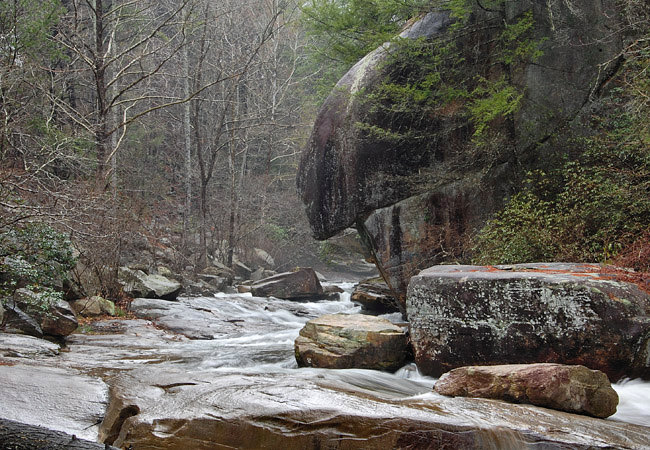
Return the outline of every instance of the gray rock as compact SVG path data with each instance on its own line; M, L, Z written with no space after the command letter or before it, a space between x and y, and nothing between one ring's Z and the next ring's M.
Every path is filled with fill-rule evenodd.
M588 369L582 365L538 364L485 366L468 366L455 369L443 375L435 384L434 390L443 395L488 398L518 403L526 403L574 413L590 415L596 417L605 418L614 414L619 400L606 375L599 371Z
M14 365L0 365L0 396L2 403L0 414L2 418L70 433L80 438L96 441L99 424L107 406L108 388L99 378L89 377L71 369L40 367L36 368L30 365L18 364Z
M124 267L120 267L118 274L120 283L123 287L124 292L134 298L140 297L147 298L159 298L169 300L175 300L178 296L182 288L181 284L174 280L169 279L161 275L155 274L148 275L140 270L134 270Z
M301 268L293 272L287 272L278 274L268 278L263 279L251 285L251 290L254 296L263 297L271 296L284 299L306 299L315 298L323 295L323 289L313 269L309 268Z
M399 301L395 298L393 293L382 278L372 278L361 281L355 288L351 296L351 301L360 304L364 311L374 314L382 314L400 312L400 306Z
M43 336L43 331L39 323L31 316L25 312L15 304L6 304L5 317L2 326L3 331L10 333L26 334L27 335L42 338Z
M357 368L395 371L403 365L407 355L407 337L402 328L395 325L385 319L359 314L328 314L309 321L300 331L300 335L295 341L295 355L299 366L304 366L335 369L352 368Z
M15 358L33 358L39 356L49 357L58 355L60 349L59 345L37 337L8 333L0 333L0 356Z
M410 334L416 362L423 374L437 376L454 368L463 366L547 362L578 364L603 371L613 382L624 376L650 378L650 295L642 291L634 284L615 281L616 276L597 265L579 264L523 264L511 266L434 266L413 277L408 289L407 310L410 323Z
M44 334L54 336L67 336L73 333L78 327L78 322L75 314L70 304L63 300L59 300L51 306L49 311L41 317L41 327Z

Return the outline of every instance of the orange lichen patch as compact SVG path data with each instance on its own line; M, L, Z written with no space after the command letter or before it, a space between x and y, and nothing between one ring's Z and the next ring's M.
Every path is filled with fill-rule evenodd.
M612 266L608 266L601 268L600 277L614 281L624 282L634 284L637 286L643 291L650 294L650 272L635 272Z
M0 366L15 366L16 364L16 363L8 361L1 359L0 360Z
M611 266L604 266L593 264L582 264L575 267L579 270L570 270L554 269L547 265L540 265L536 267L524 267L515 269L518 272L528 272L544 274L567 275L577 277L601 279L630 283L637 285L644 292L650 293L650 272L635 272L627 269ZM484 269L474 270L469 270L469 272L501 272L512 271L508 269L500 269L494 266L488 265Z

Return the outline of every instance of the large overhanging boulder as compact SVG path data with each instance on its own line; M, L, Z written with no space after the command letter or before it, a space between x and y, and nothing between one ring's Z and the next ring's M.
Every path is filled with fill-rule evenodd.
M608 270L597 265L556 263L506 266L436 266L425 270L411 280L407 296L407 311L410 321L410 333L415 359L422 373L436 376L460 366L547 362L582 365L605 372L613 382L623 377L650 378L650 296L635 284L616 280L625 277L625 273L614 269Z
M369 54L355 65L338 83L318 113L311 136L302 154L297 182L315 238L325 239L353 225L358 228L382 275L403 303L409 278L420 270L456 255L468 230L474 230L499 208L528 170L547 166L550 154L563 149L565 141L551 139L559 132L570 134L568 124L588 110L611 74L623 45L620 36L610 30L621 29L619 11L616 0L556 2L523 0L503 3L502 8L484 9L476 2L465 33L458 35L458 58L464 58L462 73L494 80L503 75L522 96L519 109L506 120L490 122L493 133L503 139L500 145L487 146L490 152L484 155L472 140L473 128L462 109L462 102L441 106L424 120L416 115L417 124L407 124L403 114L385 115L376 112L364 93L372 92L387 74L402 72L391 71L390 57L396 46L387 44ZM540 40L543 54L535 61L498 65L495 47L504 23L514 23L530 11L535 22L529 39ZM451 36L451 20L447 12L432 12L405 29L401 37L431 39ZM421 139L396 139L367 131L373 127L390 130L415 126Z

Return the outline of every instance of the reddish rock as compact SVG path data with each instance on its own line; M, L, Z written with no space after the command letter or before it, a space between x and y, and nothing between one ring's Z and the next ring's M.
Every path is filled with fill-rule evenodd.
M616 281L598 265L556 263L506 266L435 266L412 278L408 291L407 310L415 359L423 374L436 376L460 366L547 362L582 365L605 372L612 381L625 377L650 379L650 295L631 283Z
M618 402L618 396L604 373L581 366L573 366L541 363L524 365L473 366L457 368L443 375L434 386L434 390L442 395L498 399L516 403L526 403L574 413L590 415L601 418L609 417L615 413Z
M313 269L309 268L301 268L293 272L289 272L281 273L254 283L251 286L251 291L254 296L263 297L271 296L284 299L307 299L322 296L323 289Z
M300 336L295 340L295 354L299 366L305 366L336 369L351 368L358 368L394 371L403 365L407 354L407 337L405 332L399 327L384 319L365 315L329 314L309 321L300 332Z

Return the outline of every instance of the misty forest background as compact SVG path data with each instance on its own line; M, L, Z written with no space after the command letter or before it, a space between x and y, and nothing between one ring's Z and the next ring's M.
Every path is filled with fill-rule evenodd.
M56 273L73 266L92 273L99 281L96 293L118 299L117 267L136 260L146 247L176 272L199 272L215 260L228 267L260 247L273 257L276 270L287 270L319 258L326 263L332 245L314 242L294 185L300 151L307 141L318 106L349 67L378 45L393 38L408 20L442 4L458 8L465 0L314 0L304 3L285 0L5 0L0 5L0 261L4 291L17 289L16 278L47 285ZM487 263L562 260L612 262L650 271L650 19L649 7L641 0L626 0L626 26L640 37L628 42L619 74L608 90L606 114L593 118L600 132L577 143L571 157L545 172L532 173L504 209L482 230L477 230L454 261Z

